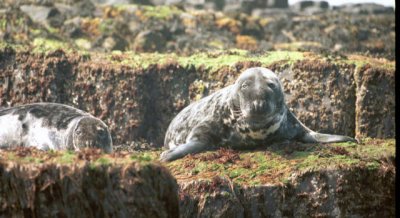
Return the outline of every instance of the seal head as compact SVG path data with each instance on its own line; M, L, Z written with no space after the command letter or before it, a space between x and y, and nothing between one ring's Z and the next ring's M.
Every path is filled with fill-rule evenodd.
M73 145L76 151L86 147L93 148L99 148L103 150L107 153L112 153L112 140L107 126L101 121L93 117L84 117L78 121L73 132Z
M251 68L243 72L232 87L230 103L230 109L232 114L233 114L239 125L247 125L248 128L253 129L259 129L265 127L265 125L273 121L276 117L281 115L281 112L285 106L282 86L277 76L271 71L265 68L258 67L256 68Z

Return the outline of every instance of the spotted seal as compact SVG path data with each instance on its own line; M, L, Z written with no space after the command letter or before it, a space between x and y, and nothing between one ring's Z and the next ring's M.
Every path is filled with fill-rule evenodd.
M351 141L355 142L356 140L347 136L325 134L314 132L301 123L289 109L285 103L284 95L282 86L278 78L271 70L265 68L258 67L245 70L233 84L222 89L198 101L191 104L182 110L171 122L167 130L164 143L169 149L161 154L160 161L172 161L180 158L188 154L192 154L211 149L212 147L229 146L233 148L248 148L288 141L298 141L308 143L327 143Z
M0 148L19 146L32 146L44 150L78 150L84 147L94 147L99 148L108 153L112 152L112 141L110 133L106 124L88 113L66 105L54 103L34 103L0 110Z

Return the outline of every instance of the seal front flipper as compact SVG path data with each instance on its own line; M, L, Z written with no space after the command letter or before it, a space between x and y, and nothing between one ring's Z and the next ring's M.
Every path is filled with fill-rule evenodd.
M166 162L168 161L172 161L183 157L187 155L188 154L193 154L198 153L204 150L206 150L207 146L207 144L203 142L197 141L189 141L189 142L178 146L172 149L163 152L160 157L160 161Z
M219 137L220 131L215 130L219 128L217 123L213 122L203 121L191 130L186 139L186 142L182 144L170 145L169 149L161 154L160 160L165 162L168 161L172 161L183 157L189 154L193 154L198 153L205 150L209 150L216 144L220 141ZM182 133L176 133L181 134Z
M358 143L359 142L355 139L348 136L339 135L327 134L319 133L312 130L307 127L301 122L297 119L295 115L288 109L286 109L287 113L287 119L289 124L288 126L291 130L291 132L295 133L295 139L301 142L308 143L327 143L348 142L354 142Z

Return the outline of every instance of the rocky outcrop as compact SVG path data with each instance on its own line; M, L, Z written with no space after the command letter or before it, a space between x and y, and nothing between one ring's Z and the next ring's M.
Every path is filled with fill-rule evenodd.
M70 153L40 152L33 149L19 149L12 151L0 150L0 210L1 217L13 217L17 216L40 217L125 217L133 216L138 217L177 217L179 212L177 191L178 187L175 180L165 168L157 164L143 163L128 161L116 164L116 157L102 156L96 151L85 151L75 154Z
M158 147L162 145L165 132L171 119L186 105L216 90L231 84L244 69L253 66L261 66L268 67L277 72L284 86L288 105L305 125L316 131L354 136L364 136L384 138L395 137L394 68L365 65L357 68L346 60L337 63L321 60L322 58L298 60L291 64L286 64L291 60L273 62L268 64L255 61L228 63L235 67L221 66L213 70L203 66L183 65L175 60L161 64L157 59L145 67L136 67L117 63L123 60L122 56L100 57L88 61L85 55L65 54L61 49L46 54L16 53L13 49L5 48L0 53L1 58L0 87L0 99L1 107L5 107L32 102L56 102L68 104L89 112L103 120L108 124L112 133L114 144L130 143L143 139ZM114 64L106 59L114 59Z
M250 151L238 151L222 148L218 150L194 155L180 159L167 165L177 180L180 187L179 195L180 201L180 217L371 217L383 216L388 217L395 217L395 179L396 175L395 152L395 139L386 140L368 139L363 138L359 144L351 143L342 143L323 145L316 145L293 143L277 145Z
M344 7L333 10L324 2L304 1L290 7L293 9L272 8L286 1L238 1L232 2L222 1L227 12L188 10L180 6L167 5L152 6L137 4L120 5L104 4L95 4L88 0L82 0L73 2L20 1L16 4L0 6L0 38L9 43L19 43L36 46L47 43L39 41L45 39L63 43L61 47L66 48L78 48L82 50L110 52L114 50L144 52L174 52L182 54L192 54L198 51L209 51L234 48L244 49L252 51L281 50L291 50L320 52L333 51L343 53L356 53L376 57L382 57L394 60L395 48L395 17L393 11L385 13L349 13ZM251 15L237 12L240 10L253 11ZM213 1L200 1L199 4L213 4ZM308 15L313 12L313 16Z
M329 9L330 9L329 3L326 1L299 1L301 2L297 2L289 7L292 7L290 8L296 11L306 11L310 13L325 11Z
M345 4L338 6L334 6L333 9L339 11L347 13L358 14L392 14L395 12L393 7L385 6L379 4L373 3L364 3L360 4Z
M395 109L395 74L392 72L378 66L365 65L356 70L355 74L356 92L356 132L362 135L367 135L370 137L375 137L379 138L384 136L390 138L395 137L395 133L393 131L395 128L395 120L391 119L395 116L395 110L388 110L388 108ZM380 107L385 104L387 106Z
M280 76L286 91L286 100L289 106L296 115L302 122L307 123L306 126L312 129L316 129L321 132L342 134L353 136L360 134L355 131L355 109L356 93L355 84L353 76L354 72L354 66L345 64L334 64L323 61L314 60L310 61L305 60L295 63L293 67L287 69L283 69Z
M202 1L184 1L184 5L196 8L211 8L228 12L186 10L181 0L19 0L0 0L0 109L32 102L55 102L67 104L89 112L105 121L110 128L116 151L111 155L102 155L98 151L64 152L44 152L22 147L11 151L0 150L0 217L22 216L93 217L115 216L158 217L357 217L371 216L394 217L395 138L395 62L395 26L393 9L377 5L353 5L330 8L324 1L317 3L309 1L287 9L287 1ZM288 106L305 125L316 131L354 136L361 142L319 145L290 142L277 145L269 145L254 151L234 151L225 148L188 157L160 166L157 162L165 133L170 120L188 104L233 83L242 70L255 66L268 67L277 73L283 84ZM388 140L371 140L364 137L393 138ZM167 3L175 6L148 6ZM236 13L242 11L258 16Z
M311 217L374 217L378 216L395 217L395 199L394 184L395 176L394 171L386 172L358 168L350 170L342 169L311 172L293 176L289 182L285 184L241 187L233 184L227 180L215 178L212 182L194 182L181 184L180 195L180 211L181 217Z

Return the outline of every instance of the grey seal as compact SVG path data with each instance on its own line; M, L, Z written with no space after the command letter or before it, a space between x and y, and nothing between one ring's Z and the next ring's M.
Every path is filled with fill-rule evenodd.
M0 110L0 148L6 148L16 146L32 146L44 150L79 150L84 147L94 147L99 148L108 153L112 152L112 141L110 133L107 126L104 122L88 113L70 106L56 103L36 103L13 107Z
M245 70L238 78L235 83L189 105L180 112L171 122L167 130L164 143L168 149L160 155L160 161L172 161L183 157L188 154L192 154L218 147L225 146L243 149L290 141L297 141L307 143L329 143L350 141L357 142L352 138L347 136L318 133L309 129L296 118L286 105L282 86L277 76L269 69L258 67Z

